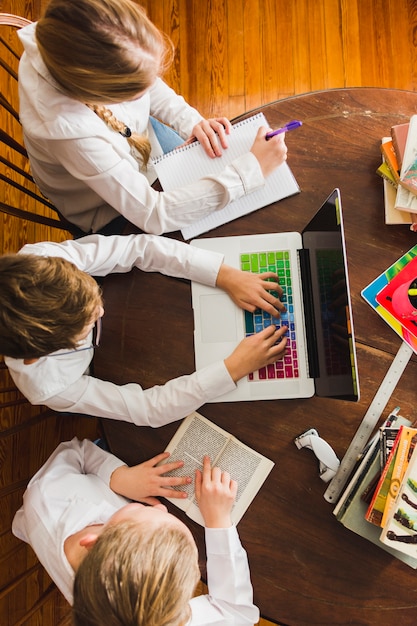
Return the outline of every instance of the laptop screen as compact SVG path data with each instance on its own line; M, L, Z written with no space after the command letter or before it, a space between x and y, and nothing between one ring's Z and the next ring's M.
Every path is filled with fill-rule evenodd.
M300 262L307 333L310 375L314 376L316 395L321 396L330 396L342 399L355 401L359 400L359 389L351 304L340 192L335 189L302 232L303 248L300 252Z

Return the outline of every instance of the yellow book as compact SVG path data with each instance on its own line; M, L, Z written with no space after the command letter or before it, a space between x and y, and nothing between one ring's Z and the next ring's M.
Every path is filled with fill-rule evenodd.
M402 427L400 433L394 465L392 471L391 480L386 498L385 505L380 526L384 527L386 524L393 506L413 451L416 445L417 439L417 428Z

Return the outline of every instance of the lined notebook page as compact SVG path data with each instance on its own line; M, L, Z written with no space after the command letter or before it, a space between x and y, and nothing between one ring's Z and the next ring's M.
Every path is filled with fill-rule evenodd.
M250 150L260 126L268 126L264 115L260 113L233 125L232 133L228 137L228 147L220 158L212 159L207 156L199 142L195 142L166 154L152 161L164 192L195 182L207 175L213 175L220 174L229 163ZM299 192L299 187L286 161L270 175L266 180L265 186L231 203L221 210L214 211L204 218L182 229L183 239L188 240L210 230L272 203Z

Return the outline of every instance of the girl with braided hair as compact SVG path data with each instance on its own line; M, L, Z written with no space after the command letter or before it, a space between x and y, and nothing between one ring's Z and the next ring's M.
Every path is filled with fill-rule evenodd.
M173 48L167 37L154 26L138 3L128 0L51 0L42 19L18 31L24 50L19 69L20 118L33 175L43 194L51 200L61 214L85 233L119 234L128 221L148 233L157 234L178 230L262 186L266 177L286 159L287 149L282 134L265 142L266 127L261 127L250 152L236 159L217 176L202 179L193 184L165 193L151 188L156 176L150 160L184 143L199 140L210 158L218 158L227 147L227 137L231 131L231 123L224 117L206 119L163 81L161 76L173 57Z

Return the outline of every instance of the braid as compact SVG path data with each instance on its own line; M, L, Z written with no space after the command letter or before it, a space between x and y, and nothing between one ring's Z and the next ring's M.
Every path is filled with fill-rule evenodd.
M88 104L87 106L106 123L106 125L126 138L129 144L133 150L138 152L145 168L149 160L151 149L151 145L147 137L134 132L122 122L115 117L111 110L103 105L92 105Z

